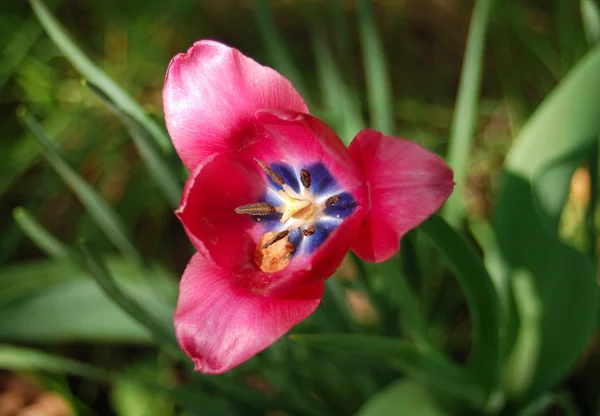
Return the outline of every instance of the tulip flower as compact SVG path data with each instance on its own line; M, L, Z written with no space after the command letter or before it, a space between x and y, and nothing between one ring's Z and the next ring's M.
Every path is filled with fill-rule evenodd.
M197 370L209 374L222 373L247 360L273 343L317 308L323 294L324 281L333 274L349 250L364 260L382 262L399 250L399 238L438 209L450 195L454 185L452 172L442 159L413 142L388 136L370 129L360 131L347 148L332 129L322 121L310 115L305 102L287 79L272 69L262 66L235 49L214 41L198 41L184 54L177 55L171 62L166 75L163 96L166 125L177 153L191 173L184 189L180 207L176 212L197 252L190 261L182 277L174 324L179 345L194 362Z

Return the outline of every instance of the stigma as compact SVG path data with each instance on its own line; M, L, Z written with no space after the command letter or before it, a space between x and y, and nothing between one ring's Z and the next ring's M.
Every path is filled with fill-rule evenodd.
M314 180L309 167L300 171L296 190L278 173L271 167L259 160L255 160L277 188L275 199L279 200L277 204L261 201L237 207L234 212L241 214L250 215L260 222L262 217L268 217L272 219L273 215L281 216L277 222L271 221L270 226L258 240L253 257L256 265L264 272L273 273L283 270L287 266L302 240L311 238L324 239L315 235L317 231L317 225L328 217L326 210L340 201L341 197L336 194L320 195L324 192L312 192L310 187L314 187ZM293 243L291 239L292 235L296 236Z

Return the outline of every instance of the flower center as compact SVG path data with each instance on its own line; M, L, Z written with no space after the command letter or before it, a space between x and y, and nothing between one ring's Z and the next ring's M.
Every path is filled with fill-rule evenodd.
M312 175L309 170L303 168L300 172L300 180L303 188L297 192L289 185L285 181L283 177L261 161L255 160L262 167L273 182L282 188L277 192L282 204L274 206L265 201L241 206L235 209L235 213L252 215L259 221L261 217L277 213L281 214L279 231L268 231L259 238L253 257L255 264L262 270L269 273L273 273L284 269L289 263L296 247L290 240L290 234L297 230L301 229L301 238L309 238L317 232L317 223L326 216L325 210L340 201L341 197L336 195L321 199L311 192Z

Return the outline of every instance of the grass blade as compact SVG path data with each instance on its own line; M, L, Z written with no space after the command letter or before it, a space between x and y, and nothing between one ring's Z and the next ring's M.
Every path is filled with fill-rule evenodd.
M289 336L293 341L311 347L331 351L337 354L378 361L399 369L415 377L431 383L457 396L467 400L474 404L481 404L483 400L482 392L469 372L442 357L435 355L423 354L411 343L393 338L389 338L360 335L305 335L296 334Z
M132 118L118 108L99 88L92 84L85 82L89 89L106 107L119 117L126 127L147 169L154 181L168 201L170 205L174 209L178 207L182 192L182 187L176 177L150 140L146 131Z
M14 346L5 344L0 344L0 368L12 371L43 371L64 374L70 374L100 381L110 381L114 375L108 371L80 362L70 359L27 348Z
M600 9L595 0L581 0L581 11L583 26L589 46L593 46L600 43Z
M329 5L331 20L336 48L342 62L342 67L347 68L351 68L352 62L352 42L344 8L340 0L329 0Z
M162 345L171 355L177 358L181 357L181 353L173 334L171 322L165 323L158 321L156 316L152 316L148 310L143 307L135 300L126 293L113 278L108 270L101 260L96 257L84 244L80 246L84 265L107 296L116 304L133 318L148 329L153 335L158 343Z
M371 2L370 0L358 0L358 9L359 29L366 83L369 112L371 119L371 126L385 134L393 134L394 130L394 119L393 115L391 83L389 77L385 55L380 37L377 28Z
M64 260L68 258L69 254L69 250L57 239L52 235L40 224L35 220L27 210L21 207L17 207L13 212L13 218L22 231L44 252L50 257L56 260Z
M156 394L161 394L176 400L182 406L195 414L199 412L207 414L223 416L232 414L228 404L219 399L209 395L197 388L192 391L165 386L152 380L133 375L127 372L119 373L99 368L92 365L64 357L28 348L14 346L6 344L0 344L0 369L20 372L24 371L31 372L47 372L57 374L64 374L77 376L103 383L111 384L116 381L125 381L133 383Z
M278 71L289 79L304 99L308 106L311 107L308 92L305 86L300 72L294 63L292 58L288 52L290 50L284 43L281 36L278 32L273 20L269 5L268 0L256 0L256 15L258 30L261 40L272 64Z
M32 134L27 134L12 145L7 145L0 147L0 151L3 155L4 161L0 167L0 196L8 190L20 176L24 174L37 160L40 154L40 148ZM66 114L60 113L49 117L44 123L44 128L51 137L60 137L67 128L72 118Z
M333 54L326 39L323 26L319 25L316 29L312 31L313 48L321 92L323 98L324 112L334 129L339 132L343 141L348 145L356 134L364 127L364 122L361 115L358 100L354 92L347 86L345 81L334 60Z
M434 215L422 224L419 228L439 251L448 266L454 273L465 295L470 309L473 330L473 344L470 364L473 369L486 388L492 391L500 384L501 373L500 336L500 306L497 294L491 279L475 250L449 225L440 217Z
M171 142L164 129L157 124L130 95L87 57L68 36L65 29L56 19L41 0L30 0L31 6L40 23L48 35L58 48L78 71L81 75L99 88L110 98L112 102L117 103L121 110L130 116L143 126L156 141L163 151L168 153L172 152Z
M34 117L26 109L21 109L18 114L24 125L34 136L43 149L43 154L56 172L71 189L86 209L91 217L103 231L109 239L125 257L134 262L140 264L144 262L128 237L126 229L120 218L92 187L83 180L62 158L56 150L55 145Z
M493 0L477 0L472 15L462 68L455 110L451 130L449 143L448 160L450 166L453 170L456 184L456 188L444 207L444 218L453 226L459 226L464 216L464 208L462 198L463 187L466 179L478 110L478 102L481 83L481 76L486 33Z
M2 89L13 73L28 55L30 49L35 44L41 33L40 28L32 17L24 23L12 36L9 43L3 49L0 62L0 89Z

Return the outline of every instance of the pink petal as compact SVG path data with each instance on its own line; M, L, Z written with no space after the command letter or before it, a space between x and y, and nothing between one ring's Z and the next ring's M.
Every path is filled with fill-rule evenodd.
M197 167L188 180L185 186L180 207L176 212L192 242L199 251L223 267L240 270L249 267L248 262L256 245L257 235L251 235L253 229L256 225L249 216L235 213L235 208L247 204L258 202L265 186L257 164L253 161L247 166L224 155L218 154L208 157Z
M285 297L265 297L237 286L226 272L208 260L198 252L192 258L185 271L181 281L179 298L174 320L175 329L180 348L195 362L195 369L209 375L222 373L242 363L269 346L282 336L293 326L311 314L318 307L323 291L323 283L307 286L296 292Z
M262 66L235 49L214 41L203 40L194 44L186 54L178 54L171 62L166 75L163 96L165 118L168 130L175 147L184 164L192 171L204 159L214 153L226 151L230 140L239 140L248 126L249 121L256 111L265 108L277 108L308 112L306 105L301 97L286 78L270 68Z
M308 283L320 282L331 276L339 265L356 237L367 210L367 193L362 174L350 157L345 147L335 133L321 121L305 114L293 113L290 120L285 118L284 113L278 114L268 111L257 117L255 128L263 133L250 136L245 146L230 153L210 156L197 166L186 184L180 208L177 213L194 245L206 257L211 259L222 269L238 276L244 276L238 284L263 294L282 295ZM286 268L276 273L264 273L256 265L253 258L258 239L266 231L261 225L246 215L235 214L234 209L239 206L261 201L267 186L266 174L253 159L254 156L268 163L284 161L296 166L297 171L315 162L323 162L334 175L342 190L351 194L356 204L355 210L332 232L318 249L311 254L296 253Z
M337 182L344 190L349 191L364 184L364 180L361 172L350 156L346 147L334 131L324 122L308 114L278 109L267 109L256 112L256 124L263 133L255 135L256 139L245 143L245 147L238 150L240 154L257 158L268 164L282 161L300 167L305 167L315 163L323 163L334 177Z
M399 240L406 232L415 227L440 208L452 192L454 187L453 172L441 158L413 142L385 135L373 130L367 129L358 133L350 145L349 151L356 164L360 166L369 185L370 211L357 239L351 249L364 260L379 262L389 259L399 248Z

